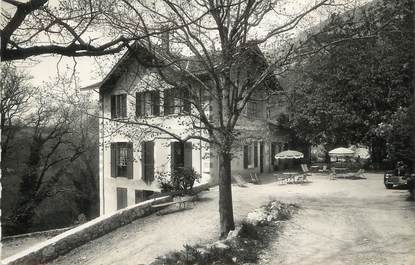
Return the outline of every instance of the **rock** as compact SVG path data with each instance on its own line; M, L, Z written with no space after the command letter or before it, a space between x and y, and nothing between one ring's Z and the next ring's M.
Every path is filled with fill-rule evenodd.
M210 245L212 246L209 247L214 248L221 250L226 250L230 248L228 245L220 241L218 241L216 242Z
M227 240L231 240L237 237L238 237L239 233L240 235L241 229L242 227L240 226L236 228L234 229L236 230L232 230L228 233Z

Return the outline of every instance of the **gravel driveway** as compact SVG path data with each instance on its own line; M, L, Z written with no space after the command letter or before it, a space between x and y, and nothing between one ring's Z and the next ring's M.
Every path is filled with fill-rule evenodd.
M261 185L250 185L246 188L234 186L233 191L235 219L237 223L252 210L272 199L298 203L302 208L286 226L273 245L262 256L262 264L415 264L415 204L405 200L408 193L404 190L386 190L383 186L383 176L379 174L367 174L367 179L357 180L329 180L327 176L313 175L309 184L287 184L283 185L273 182ZM55 260L52 264L135 264L148 264L156 257L172 250L181 249L184 244L208 243L218 239L218 190L215 188L202 194L202 201L198 202L192 209L160 216L153 215L136 221L72 251L66 255Z

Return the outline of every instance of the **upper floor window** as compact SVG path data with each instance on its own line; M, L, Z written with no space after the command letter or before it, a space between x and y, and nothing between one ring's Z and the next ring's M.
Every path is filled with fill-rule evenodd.
M111 143L111 177L120 177L133 178L133 143L120 142L118 143Z
M136 95L136 115L139 116L159 116L160 114L160 95L159 91L146 91L144 92L137 92Z
M118 95L112 95L111 98L111 118L115 119L118 118L123 118L127 117L127 95L125 94L122 94Z
M255 102L250 102L252 101L248 102L247 103L247 107L246 105L247 111L247 117L250 118L258 118L260 117L259 113L258 104Z
M169 89L164 91L164 103L163 105L164 109L164 113L165 115L183 113L190 113L191 109L190 92L188 89L184 88L172 88L174 89Z

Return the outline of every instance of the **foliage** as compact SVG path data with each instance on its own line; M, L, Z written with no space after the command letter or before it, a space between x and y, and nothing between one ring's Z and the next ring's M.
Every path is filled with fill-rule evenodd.
M412 1L376 1L355 12L337 15L333 15L331 19L309 45L313 47L321 47L321 52L296 65L295 72L286 78L287 87L289 87L288 95L292 103L290 110L290 127L298 137L312 144L324 144L328 150L336 146L360 143L371 146L376 145L381 149L381 142L374 139L375 129L385 124L391 124L399 108L407 108L413 101L413 88L411 83L413 70L414 55L413 50L414 30ZM335 46L326 47L326 43L337 42Z
M177 192L181 192L185 193L185 194L191 190L195 182L200 180L201 175L192 168L180 167L180 168L173 170L172 173L168 172L157 172L155 177L159 183L161 188L161 192L170 192L172 191Z
M2 185L3 189L2 208L2 220L3 232L7 235L54 228L71 225L78 215L82 213L90 219L98 215L98 189L97 185L98 151L97 131L98 123L96 118L88 117L80 107L69 104L58 104L52 100L38 89L34 91L30 90L26 83L27 75L16 70L11 63L2 65L2 73L4 77L1 81L2 94L7 96L2 99L2 120L2 147L7 142L8 148L2 149ZM52 221L49 217L55 215Z

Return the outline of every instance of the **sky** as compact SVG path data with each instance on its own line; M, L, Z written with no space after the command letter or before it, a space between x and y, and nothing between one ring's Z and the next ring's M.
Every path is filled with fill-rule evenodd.
M20 61L16 63L18 67L32 76L32 84L38 87L55 82L57 78L62 76L77 77L72 80L71 89L77 89L100 81L110 69L119 56L100 57L96 58L89 57L71 58L54 55L47 55L43 56L38 56L24 61ZM284 0L286 3L284 12L288 14L293 14L312 6L317 0ZM315 13L311 16L304 20L297 32L304 28L320 22L325 19L327 12L320 11ZM276 17L266 17L258 32L266 32L277 23ZM360 5L368 0L342 0L350 4L358 1ZM51 0L49 4L54 4L55 0ZM2 3L2 8L6 8Z

